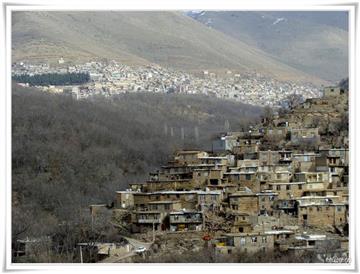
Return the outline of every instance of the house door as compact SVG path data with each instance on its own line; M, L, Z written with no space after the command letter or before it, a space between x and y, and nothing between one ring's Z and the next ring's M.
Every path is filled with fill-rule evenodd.
M307 218L308 220L307 216L308 218L307 214L304 214L303 217L303 225L306 226L307 224Z

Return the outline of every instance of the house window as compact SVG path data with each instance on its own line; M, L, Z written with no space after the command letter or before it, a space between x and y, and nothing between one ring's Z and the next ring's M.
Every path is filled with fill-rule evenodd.
M246 174L245 177L246 180L251 180L251 175L250 174Z
M290 185L286 185L286 190L290 190Z
M267 243L267 237L262 237L262 243Z
M246 240L244 239L246 238L242 237L240 239L240 245L245 245Z
M257 241L257 237L251 237L251 239L252 243L256 243Z
M276 190L281 190L281 186L279 185L277 185L276 188Z
M300 190L302 190L302 185L300 183L298 186L299 191Z

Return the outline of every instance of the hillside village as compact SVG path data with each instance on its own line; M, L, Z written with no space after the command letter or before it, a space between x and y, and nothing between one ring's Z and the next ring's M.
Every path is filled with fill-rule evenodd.
M98 256L106 262L122 262L128 260L137 254L142 254L146 258L160 257L171 251L180 254L206 247L211 249L217 258L231 254L242 254L246 256L253 254L266 254L276 251L299 258L305 258L307 254L312 254L317 262L330 262L325 259L330 255L346 259L348 255L349 179L349 157L347 133L348 129L341 119L347 110L348 100L347 90L337 87L324 88L323 98L308 99L303 103L296 106L288 112L264 116L262 123L245 132L227 132L214 141L211 152L194 150L177 151L172 160L149 175L147 182L131 183L128 189L116 191L113 205L90 205L91 218L96 219L111 213L113 224L128 231L127 245L98 243ZM326 124L342 125L333 131Z
M158 65L153 65L133 67L112 60L107 62L93 61L81 64L70 64L62 58L58 60L57 66L52 66L44 63L36 64L25 62L18 62L13 64L12 71L13 76L20 75L39 75L47 73L65 74L66 73L89 73L91 82L82 85L62 86L47 85L45 86L36 86L41 90L53 93L65 93L70 94L77 99L82 99L98 95L108 97L119 94L129 92L179 93L186 94L200 94L256 105L275 107L281 107L289 95L297 94L305 99L309 98L320 97L320 92L317 87L309 83L305 84L275 80L255 72L238 73L230 70L221 75L215 73L207 70L203 71L197 75L162 67Z

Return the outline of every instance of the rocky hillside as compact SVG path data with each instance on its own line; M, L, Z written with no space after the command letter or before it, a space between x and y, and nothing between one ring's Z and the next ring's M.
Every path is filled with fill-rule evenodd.
M287 65L268 54L258 47L246 43L217 30L211 29L180 12L117 12L113 11L91 12L14 12L12 22L13 60L56 61L63 56L66 61L87 60L95 58L115 59L128 64L137 64L156 63L161 65L189 71L210 70L223 71L229 69L236 71L255 71L282 80L296 80L324 84L323 80L318 77Z
M260 11L200 11L196 12L188 12L189 16L211 29L220 31L250 46L261 50L271 55L276 59L290 66L328 81L335 82L347 76L348 72L348 17L346 12L304 11L268 11L264 12Z

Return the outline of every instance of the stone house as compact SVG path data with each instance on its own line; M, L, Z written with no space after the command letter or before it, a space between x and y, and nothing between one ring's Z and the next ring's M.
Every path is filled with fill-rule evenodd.
M310 197L303 197L297 201L299 201L298 212L298 224L304 226L324 227L328 225L333 226L337 226L344 225L347 221L347 212L345 203L334 202L333 199L326 197L322 197L316 201L314 197L312 201Z
M169 214L170 230L171 231L201 231L202 229L203 221L203 217L201 212L197 211L187 211L184 210L180 211L172 212Z
M199 158L202 157L207 157L208 155L208 153L204 151L200 151L182 150L184 151L179 151L175 153L174 161L179 164L183 164L184 165L189 164L193 164L200 163L201 162Z
M134 211L132 214L132 231L135 232L144 232L148 231L152 229L157 230L165 230L168 225L167 225L165 221L167 214L166 212L156 211Z
M257 233L253 232L251 233L231 233L225 234L222 240L224 244L218 244L215 249L217 254L231 254L236 252L253 254L259 252L272 252L274 249L274 235L259 232Z
M128 209L134 207L134 198L133 191L116 191L116 202L115 204L116 208Z

